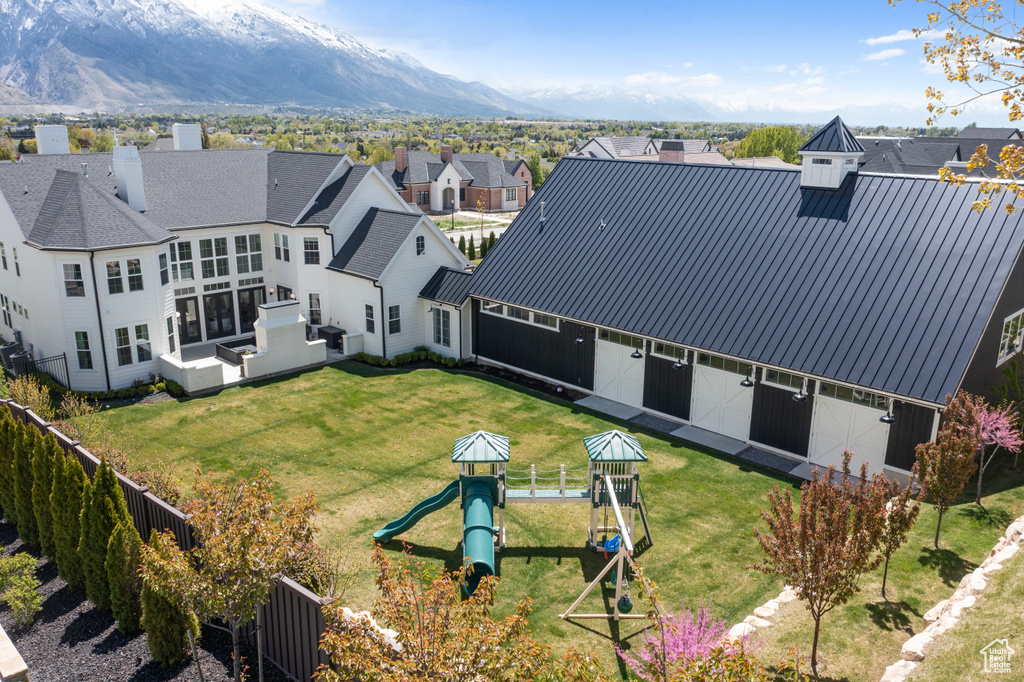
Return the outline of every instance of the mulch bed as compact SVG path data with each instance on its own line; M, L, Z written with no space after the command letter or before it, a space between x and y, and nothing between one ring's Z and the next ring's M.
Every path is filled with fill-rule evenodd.
M151 660L143 632L128 636L117 631L115 622L110 613L96 608L82 594L72 592L57 574L56 566L36 551L24 547L13 526L5 520L0 523L0 539L4 555L27 551L38 559L37 578L42 584L43 609L32 626L24 630L14 625L9 608L0 606L0 622L27 664L32 682L98 681L111 682L193 682L199 679L193 663L184 663L166 668ZM204 625L202 632L199 657L206 682L229 682L232 678L231 639L228 633ZM257 680L256 651L243 643L243 666L249 665L248 679ZM289 678L268 661L264 662L264 682L286 682Z

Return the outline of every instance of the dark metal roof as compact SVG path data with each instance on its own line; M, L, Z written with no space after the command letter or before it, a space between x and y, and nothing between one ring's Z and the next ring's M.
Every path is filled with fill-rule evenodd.
M822 152L864 152L864 149L838 115L833 120L819 130L806 142L800 147L799 151Z
M426 299L454 305L462 305L468 297L472 273L444 267L440 267L419 293L420 297Z
M378 279L417 224L423 218L422 214L413 214L371 207L327 267L331 270L342 272L372 279Z
M800 171L756 168L565 158L472 276L470 294L581 321L799 372L936 403L955 390L1024 241L1024 216L997 211L972 212L975 186L951 187L932 179L860 174L847 176L839 190L800 188ZM545 201L545 223L539 223L540 201Z
M41 209L26 237L29 243L44 249L96 250L156 244L174 239L174 235L120 200L104 191L93 181L79 173L57 170Z

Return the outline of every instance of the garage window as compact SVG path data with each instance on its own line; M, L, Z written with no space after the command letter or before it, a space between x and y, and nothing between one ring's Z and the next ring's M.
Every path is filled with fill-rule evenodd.
M704 366L737 374L748 375L751 370L751 365L720 356L706 353L697 353L697 363Z
M687 353L686 349L682 347L663 343L657 341L654 345L654 354L660 356L672 359L680 360L685 362L687 357Z
M558 330L558 318L552 316L539 313L533 313L533 323L539 325Z
M530 320L530 312L524 309L511 306L506 306L506 315L517 320L529 322Z
M779 371L772 369L766 369L763 378L764 383L770 384L795 391L800 391L803 387L803 378L794 374Z
M887 399L885 396L849 387L833 384L823 382L819 382L819 387L818 391L819 395L878 409L881 410L886 410L888 405Z
M502 304L490 301L482 301L481 310L485 312L497 315L503 315L503 306Z
M611 330L603 329L599 331L599 339L605 341L622 345L629 347L643 349L644 345L643 339Z

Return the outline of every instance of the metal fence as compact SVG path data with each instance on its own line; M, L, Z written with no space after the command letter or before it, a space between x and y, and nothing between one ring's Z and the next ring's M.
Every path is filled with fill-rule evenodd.
M292 679L298 681L310 680L319 665L328 663L328 658L318 647L325 629L322 607L331 601L315 594L288 578L283 578L270 594L260 613L261 631L257 633L254 621L242 629L246 639L255 647L257 634L261 635L264 656ZM117 473L133 522L144 541L148 541L151 530L171 531L181 549L186 552L195 546L194 532L188 521L189 516L150 493L146 488ZM66 454L76 457L92 481L100 462L77 442L55 429L31 410L9 400L0 400L0 404L6 404L13 416L21 422L35 426L43 435L52 433Z

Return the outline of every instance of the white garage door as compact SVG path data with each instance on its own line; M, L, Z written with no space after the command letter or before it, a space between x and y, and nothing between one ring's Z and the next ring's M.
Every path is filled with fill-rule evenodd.
M883 398L857 391L857 403L848 400L851 389L836 388L826 384L820 384L823 390L839 396L815 395L809 460L813 463L826 467L831 464L841 467L844 450L852 451L851 470L854 475L858 474L862 462L866 462L871 471L881 473L884 463L889 430L889 425L878 420L886 411L879 407L885 403Z
M739 385L745 376L747 366L727 360L730 369L718 369L702 363L702 357L704 362L720 362L721 358L698 353L698 362L694 367L694 379L692 396L691 423L695 426L740 440L747 441L749 437L753 394L753 389ZM729 371L738 369L743 371Z
M601 397L635 407L641 408L643 403L644 359L630 357L635 348L609 341L603 341L598 339L596 349L595 394Z

